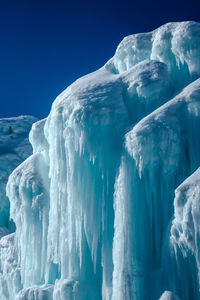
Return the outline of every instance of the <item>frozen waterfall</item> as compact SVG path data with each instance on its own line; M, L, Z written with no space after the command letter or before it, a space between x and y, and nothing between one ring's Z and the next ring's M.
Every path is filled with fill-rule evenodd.
M16 226L16 233L3 237L0 241L0 292L2 300L52 300L152 300L165 299L200 300L200 184L200 84L200 24L195 22L182 22L180 23L169 23L152 32L128 36L119 45L114 56L100 69L76 81L57 97L47 118L34 124L30 134L30 139L34 153L10 174L6 192L10 201L10 215Z
M6 186L9 176L15 168L25 160L32 152L32 148L28 138L31 127L33 123L37 121L37 118L30 116L18 116L20 117L6 118L1 118L0 121L0 237L6 233L6 229L12 229L12 223L9 222L9 209L10 205L9 200L6 196Z

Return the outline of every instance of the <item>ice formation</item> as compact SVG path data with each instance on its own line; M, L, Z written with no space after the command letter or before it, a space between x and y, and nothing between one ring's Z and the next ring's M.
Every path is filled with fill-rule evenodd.
M8 178L12 171L28 157L32 152L32 148L28 138L29 132L33 123L37 121L36 117L28 116L22 116L14 118L8 118L0 119L0 236L4 235L4 231L7 232L7 230L11 225L9 221L9 200L6 196L6 185Z
M165 291L159 300L180 300L174 293L167 291Z
M9 247L12 243L14 238L14 234L7 235L15 230L14 223L9 220L9 215L10 205L9 200L6 195L6 185L8 178L12 171L28 157L32 152L32 148L28 138L31 127L33 123L37 121L37 118L30 116L22 116L14 118L8 118L0 119L0 237L6 236L0 243L1 260L7 260L12 259L13 248ZM9 299L9 295L6 292L6 288L4 285L4 280L2 277L2 268L0 275L1 289L5 290L0 295L0 299L3 297ZM12 287L12 276L14 270L9 269L10 277L11 281L7 284ZM17 271L14 275L17 276Z
M200 299L200 229L199 224L200 212L200 141L199 137L200 124L200 24L195 22L168 23L150 33L137 34L125 38L119 45L113 58L99 70L81 78L68 87L55 101L48 118L34 124L29 137L33 147L33 154L12 172L7 185L7 194L10 200L10 215L16 225L16 233L1 238L0 263L1 267L0 287L1 299L40 300L50 299L57 300L91 300L95 299L114 300Z

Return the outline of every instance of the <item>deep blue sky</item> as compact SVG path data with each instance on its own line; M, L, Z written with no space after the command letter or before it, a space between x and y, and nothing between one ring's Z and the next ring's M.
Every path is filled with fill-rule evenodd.
M24 114L31 114L40 118L47 117L53 101L60 92L76 79L99 68L113 55L118 44L124 36L134 33L152 30L165 23L171 21L193 20L200 21L200 0L165 0L155 1L139 0L135 1L125 0L70 0L60 0L54 1L48 0L0 0L0 117L6 117Z

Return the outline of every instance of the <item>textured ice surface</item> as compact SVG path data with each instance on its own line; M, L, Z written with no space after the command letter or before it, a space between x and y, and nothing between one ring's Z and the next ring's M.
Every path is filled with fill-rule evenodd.
M113 58L103 67L97 71L81 78L68 87L55 101L47 119L35 123L29 136L33 147L33 154L11 174L7 187L7 193L10 199L11 215L16 225L16 235L0 240L7 245L1 249L1 275L0 286L3 299L54 300L91 300L95 299L114 300L143 300L168 299L199 300L199 232L198 213L199 187L198 172L187 179L200 165L200 141L199 137L200 122L200 24L193 22L182 23L169 23L150 33L139 34L127 37L120 44Z
M159 300L179 300L181 299L177 297L174 293L167 291L165 291L162 295Z
M6 186L10 173L32 153L32 148L28 138L32 124L38 120L34 117L30 116L19 116L21 117L0 119L0 239L0 271L0 297L2 300L13 299L17 293L22 287L20 283L20 274L19 267L17 263L17 257L16 250L14 247L14 234L10 234L14 229L14 225L9 221L10 207L9 200L6 195Z
M15 168L32 153L32 148L30 143L28 139L29 132L33 123L37 121L37 119L31 116L20 116L22 117L0 119L0 236L4 235L2 227L9 227L9 201L6 195L6 186L8 177ZM5 231L6 234L6 228Z

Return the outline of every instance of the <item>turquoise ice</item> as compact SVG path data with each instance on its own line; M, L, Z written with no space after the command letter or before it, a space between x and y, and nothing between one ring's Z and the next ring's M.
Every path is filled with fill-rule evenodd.
M4 233L4 229L6 234L7 229L11 229L12 225L9 221L9 207L10 205L9 200L6 196L6 185L8 178L12 171L28 157L32 152L32 148L28 138L31 127L33 123L37 121L37 118L30 116L19 116L21 117L5 118L1 118L0 121L0 238Z
M0 256L1 268L0 287L1 299L56 300L115 300L200 299L200 228L200 173L198 169L200 165L200 24L193 22L169 23L152 32L128 36L119 45L114 56L101 69L77 80L57 97L47 118L34 124L29 137L33 147L33 154L12 172L7 185L7 194L10 200L10 214L16 225L16 232L1 239L0 244Z

